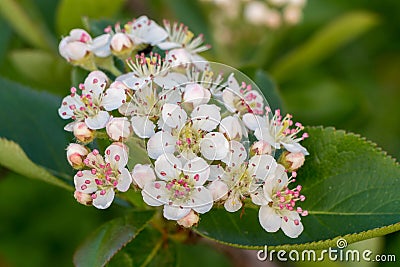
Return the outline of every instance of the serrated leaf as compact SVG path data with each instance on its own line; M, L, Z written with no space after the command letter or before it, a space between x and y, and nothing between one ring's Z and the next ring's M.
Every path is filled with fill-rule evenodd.
M27 177L44 181L54 185L62 187L69 190L72 190L71 186L68 185L59 179L52 175L47 171L43 168L33 163L26 155L19 145L14 142L7 140L3 138L0 138L0 165L1 165L19 174L23 175Z
M377 25L379 21L377 15L366 11L355 11L344 15L335 20L331 23L322 28L310 38L310 39L283 58L272 68L271 73L279 82L291 77L291 73L298 70L316 63L322 60L341 47L366 32L373 27Z
M116 253L123 248L126 244L130 242L142 231L149 221L154 215L155 211L148 210L146 211L129 211L127 215L110 221L101 226L92 233L76 251L73 261L75 265L80 267L105 266Z
M121 8L125 1L123 0L116 0L112 1L106 0L98 0L94 1L90 0L61 0L57 12L57 19L56 23L57 29L59 34L66 35L71 29L76 28L82 28L82 18L87 17L97 19L104 17L111 17L115 15Z
M301 219L305 229L298 238L292 239L285 236L282 231L275 233L267 233L260 226L258 220L258 210L251 207L245 209L241 217L240 212L229 213L222 209L216 209L202 216L199 226L195 230L203 236L234 246L256 249L260 249L265 245L282 249L319 249L336 246L336 242L339 237L343 237L350 243L386 234L400 230L400 196L397 190L400 180L400 167L393 159L387 156L373 144L353 134L347 134L343 131L338 131L332 128L325 128L318 127L306 129L310 136L303 144L311 154L307 156L305 165L298 171L297 182L303 186L302 192L307 198L305 202L301 203L302 208L309 210L309 215Z
M72 173L72 169L67 162L65 154L65 150L71 136L64 131L63 128L66 122L59 117L57 111L61 102L60 98L48 93L35 91L16 83L0 78L0 120L3 124L0 128L0 137L4 137L19 144L28 157L36 164L44 167L53 174L59 177L69 177Z

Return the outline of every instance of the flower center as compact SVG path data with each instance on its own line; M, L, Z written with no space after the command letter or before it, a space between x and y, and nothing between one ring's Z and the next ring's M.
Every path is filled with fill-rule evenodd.
M186 175L180 174L179 178L171 180L172 181L167 182L166 187L170 192L171 193L170 198L171 200L175 200L177 199L182 200L186 200L190 195L192 191L193 187L193 185L190 180L188 176Z
M295 209L296 203L297 201L301 201L301 202L305 200L305 196L300 194L301 189L302 189L301 185L298 185L297 187L293 189L288 189L286 185L281 191L277 191L272 197L272 200L268 205L273 208L277 210L287 210L292 211ZM296 211L304 216L305 216L309 213L307 211L303 211L300 207L296 207Z
M204 133L203 131L199 129L195 129L192 127L192 123L188 123L176 134L178 138L176 144L179 150L179 152L192 152L197 155L200 151L200 142L203 137L204 137Z

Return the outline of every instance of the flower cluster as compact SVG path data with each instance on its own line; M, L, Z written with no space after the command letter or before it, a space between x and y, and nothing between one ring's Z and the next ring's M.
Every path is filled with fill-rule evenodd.
M83 83L71 89L71 93L62 100L59 115L64 119L73 120L65 126L65 130L73 133L77 142L67 146L67 157L69 164L78 171L74 177L75 197L80 203L102 209L108 208L117 193L132 190L140 191L145 203L151 206L162 206L164 217L186 227L191 227L199 221L199 215L208 212L214 207L224 208L228 212L235 212L247 206L259 207L259 222L266 231L275 232L281 229L288 236L294 238L300 235L303 229L300 217L308 214L297 205L306 199L301 193L302 186L292 184L296 181L297 171L303 164L308 151L300 143L306 136L300 123L294 123L290 114L282 116L279 110L271 111L262 93L252 82L239 80L236 71L215 74L212 69L213 65L198 54L210 47L202 45L203 36L194 36L185 25L164 21L164 28L145 17L141 17L122 26L107 27L104 34L93 39L85 30L75 29L60 42L60 54L73 64L81 66L91 71ZM111 61L123 59L129 71L111 78L98 69L96 57L110 57ZM133 165L140 151L145 151L148 161ZM161 55L151 51L155 47L167 51Z

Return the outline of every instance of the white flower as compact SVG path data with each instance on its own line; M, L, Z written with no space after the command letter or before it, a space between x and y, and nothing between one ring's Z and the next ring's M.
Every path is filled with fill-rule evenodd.
M221 120L221 122L219 128L219 132L224 133L226 137L230 140L241 140L242 136L247 133L245 128L243 124L239 118L235 116L228 116Z
M84 59L90 52L90 44L92 40L91 36L83 29L73 29L68 36L62 39L59 45L59 52L67 61L71 62L80 61Z
M68 145L67 150L67 159L69 164L74 168L79 169L83 167L84 165L83 161L89 152L89 151L85 146L78 144L72 143Z
M115 195L115 190L122 192L124 192L128 190L132 182L132 178L127 168L125 167L128 161L128 155L123 146L113 144L106 148L104 159L97 150L95 150L88 154L84 162L87 167L91 168L91 170L87 170L79 171L74 177L74 182L76 191L86 194L91 194L91 198L93 199L93 206L99 209L107 209L111 204Z
M200 154L208 160L219 160L224 158L229 151L229 142L222 133L212 131L220 124L221 117L220 112L220 108L215 105L203 104L196 107L191 113L189 118L187 114L181 107L175 104L165 103L162 108L162 130L151 137L147 145L147 149L150 157L155 159L165 152L172 153L176 151L186 158L193 158Z
M132 72L119 76L116 80L124 83L127 87L132 89L137 90L146 86L153 83L153 82L159 86L165 89L171 89L187 81L186 76L180 73L172 72L171 69L170 60L162 59L160 55L151 53L149 57L145 57L145 54L136 55L135 60L131 60L127 61L128 65L132 71Z
M143 199L149 206L159 206L164 205L163 214L166 219L171 220L180 220L189 214L193 210L198 213L202 214L207 212L212 208L213 200L211 192L203 186L208 178L210 172L208 164L202 159L197 157L187 161L183 168L181 161L171 154L164 154L155 161L155 171L157 176L161 181L146 183L142 192Z
M136 164L133 170L132 171L133 184L137 185L139 188L143 189L146 183L155 181L156 177L154 171L149 164L144 165L140 164Z
M305 128L299 123L295 123L291 120L292 116L288 114L284 117L281 116L279 109L275 111L274 115L270 120L268 115L269 111L268 109L266 114L263 118L257 115L249 114L245 114L243 117L243 121L248 128L255 131L254 134L258 140L262 140L267 142L276 149L280 149L282 145L288 152L300 152L305 155L309 155L308 150L298 143L308 137L308 133L305 133L300 137L295 136ZM296 128L290 128L294 124Z
M58 111L60 116L64 119L72 118L75 122L66 126L65 129L71 131L75 123L78 122L84 121L88 128L94 130L101 129L105 127L110 117L108 112L116 109L124 103L126 98L124 89L110 87L106 91L107 81L107 77L103 72L95 71L90 73L86 79L84 84L79 87L82 91L81 95L77 95L77 89L73 87L71 90L71 94L62 100L62 104Z
M164 40L168 37L168 33L160 26L154 21L149 19L145 16L142 16L132 22L127 23L125 26L125 30L126 34L130 37L136 47L137 46L143 44L149 44L153 46L156 45Z
M194 35L185 25L176 23L172 25L168 21L164 21L164 25L168 35L167 41L157 44L160 49L164 50L168 50L167 59L173 60L173 65L177 66L182 64L193 63L200 69L204 69L208 65L206 59L197 54L209 49L211 47L208 45L203 45L204 38L202 34L193 39Z
M259 188L252 196L252 200L256 205L260 205L261 207L259 211L259 221L262 227L268 232L276 232L281 228L287 237L295 238L299 236L303 230L303 226L301 222L300 214L305 217L309 212L303 210L299 207L295 208L296 202L305 200L304 196L300 194L301 186L298 186L294 189L288 189L288 186L291 181L288 177L283 166L279 164L275 169L271 170L262 188Z
M123 117L111 117L106 126L106 131L109 137L113 140L117 141L121 141L125 139L130 136L131 132L132 134L131 124L128 119L129 118Z
M222 92L222 96L223 102L227 109L231 112L235 112L241 115L246 113L259 114L263 114L264 108L264 98L257 90L252 90L251 85L246 85L245 83L239 84L232 73L228 78L227 87Z

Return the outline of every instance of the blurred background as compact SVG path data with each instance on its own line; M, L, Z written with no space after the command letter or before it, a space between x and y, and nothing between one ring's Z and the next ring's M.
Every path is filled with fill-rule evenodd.
M332 126L359 134L376 143L390 155L396 158L400 157L400 34L400 2L391 0L370 1L354 0L307 0L266 0L262 1L218 0L187 1L171 0L140 1L135 0L0 0L0 76L9 81L18 83L38 91L46 91L58 97L66 96L75 72L58 54L58 41L73 28L118 22L124 23L134 17L146 15L161 24L163 19L183 22L196 34L203 33L207 43L212 44L212 49L203 55L209 60L223 63L242 70L250 76L258 69L266 71L276 83L286 111L294 114L294 119L306 125ZM0 177L0 266L71 266L73 251L88 233L104 222L122 213L122 209L115 205L107 211L100 211L77 204L70 192L38 181L27 179L1 167ZM241 266L242 262L232 260L232 251L219 245L217 250L210 248L209 244L201 244L199 249L210 255L209 261L199 263L217 266ZM400 261L400 234L395 234L353 245L373 247L377 252L395 254ZM0 135L15 140L8 124L17 123L12 120L12 111L3 107L0 111L1 122ZM25 146L40 146L40 144L30 144L37 129L29 129L25 137ZM12 97L14 92L3 83L0 87L1 95ZM52 160L49 155L40 155L38 161L46 163ZM321 263L336 266L355 265L356 263L336 263ZM182 266L191 259L183 256L180 261ZM20 136L15 138L25 148Z

